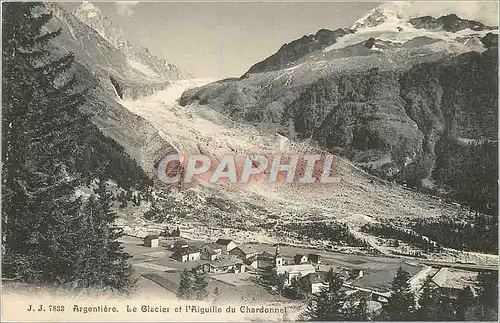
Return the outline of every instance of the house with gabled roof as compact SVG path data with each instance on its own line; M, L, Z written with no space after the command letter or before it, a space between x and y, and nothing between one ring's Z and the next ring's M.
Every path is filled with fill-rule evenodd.
M316 272L315 268L309 263L304 264L292 265L281 266L277 266L271 270L278 275L285 274L285 285L289 285L294 278L299 278L307 275Z
M201 259L213 261L220 257L222 254L222 247L214 243L207 243L203 245L202 245L200 249Z
M219 246L220 246L223 254L227 254L238 245L232 240L228 239L219 239L214 243Z
M245 272L245 266L242 260L238 258L231 256L219 259L209 263L203 265L204 272L213 274L234 273L241 273Z
M191 246L189 246L185 248L178 249L173 253L172 258L180 262L184 262L191 261L200 260L200 252L198 248Z
M320 264L321 262L321 255L315 254L308 254L308 256L307 257L309 262L315 264Z
M294 263L296 264L300 264L308 262L308 257L306 255L302 254L295 254L294 259Z
M475 297L477 295L476 286L478 279L479 273L474 271L464 270L455 268L447 267L441 267L437 273L432 276L432 281L439 289L441 293L453 299L458 299L460 292L468 288Z
M303 286L307 287L307 292L313 294L317 293L321 290L322 286L324 288L328 287L328 285L325 281L325 273L323 272L316 272L314 273L310 273L306 275L299 278L300 280L304 282Z
M275 255L272 254L268 252L265 251L261 253L253 256L249 258L244 261L246 265L252 267L256 269L265 269L274 267L275 263Z
M251 245L241 245L237 247L236 247L229 252L229 254L233 255L241 259L242 260L246 260L252 257L263 253L263 251L261 250L256 249L255 246Z
M159 236L155 234L151 234L144 237L144 245L151 248L155 248L159 247Z

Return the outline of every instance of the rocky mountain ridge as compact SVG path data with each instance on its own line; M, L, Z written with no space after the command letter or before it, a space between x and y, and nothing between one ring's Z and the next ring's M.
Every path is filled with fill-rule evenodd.
M50 31L61 29L63 33L52 42L54 55L71 52L75 55L74 71L77 75L77 88L89 90L87 100L83 109L92 116L92 120L105 135L117 141L125 150L146 172L150 173L155 160L165 153L172 150L172 146L165 141L151 124L142 118L130 112L118 102L123 99L136 99L153 93L169 86L171 81L164 76L150 73L153 67L145 64L132 63L125 53L114 46L94 30L57 4L49 3L47 9L52 12L53 17L45 27Z
M245 74L264 72L283 68L298 60L300 58L314 51L323 49L335 43L337 39L345 35L353 32L352 30L344 28L333 31L325 29L321 29L315 35L306 35L299 39L283 45L277 52L264 60L252 66Z
M355 22L351 28L341 28L334 31L322 29L313 35L308 35L284 45L274 54L260 62L253 65L242 77L246 77L252 73L260 73L293 66L303 58L310 54L318 53L323 54L333 49L338 49L353 45L369 38L378 38L385 41L392 41L398 44L419 37L425 37L444 40L451 42L466 43L472 41L477 43L486 33L497 29L472 20L463 19L454 14L445 15L435 18L430 16L414 17L406 17L402 11L376 6L372 11L362 18Z
M475 31L494 30L498 28L487 26L479 22L471 20L463 19L459 17L455 14L451 14L443 16L436 18L430 16L426 16L409 19L409 23L418 29L434 29L441 28L446 31L455 33L465 29L469 29Z
M88 2L84 2L73 11L73 15L82 22L99 33L105 39L119 50L123 52L127 58L137 65L141 64L146 66L144 69L151 75L173 80L191 78L192 76L175 65L169 63L164 59L159 57L154 54L146 47L138 46L128 39L125 33L120 27L113 23L111 19L103 15L99 8Z

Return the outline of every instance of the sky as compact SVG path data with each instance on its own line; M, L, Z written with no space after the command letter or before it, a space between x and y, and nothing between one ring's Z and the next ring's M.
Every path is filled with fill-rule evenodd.
M323 28L333 30L339 28L349 28L357 20L365 15L380 2L341 2L333 0L329 2L273 2L264 0L260 2L244 2L240 0L231 2L143 2L133 1L111 2L91 2L102 10L101 11L126 32L130 40L148 48L154 53L197 77L220 78L241 76L254 64L275 53L281 46L305 35L313 34ZM498 6L496 2L476 1L421 1L412 3L405 1L396 4L412 14L439 16L439 13L448 14L454 11L461 17L478 20L484 23L498 25ZM69 9L76 7L77 3L66 4Z
M334 29L352 26L353 22L363 16L375 6L375 2L333 2L327 3L255 2L132 2L124 3L92 2L126 32L130 40L147 47L154 53L197 77L221 78L241 76L255 63L264 59L276 52L282 45L305 35L314 34L321 28Z

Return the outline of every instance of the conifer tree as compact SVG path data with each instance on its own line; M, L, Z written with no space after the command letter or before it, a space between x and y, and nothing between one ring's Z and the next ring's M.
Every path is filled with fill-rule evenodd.
M383 316L388 320L403 321L414 320L415 304L415 298L408 281L411 275L400 266L391 284L391 296L383 310Z
M343 280L338 273L334 273L332 269L330 269L326 276L327 287L320 287L320 292L316 295L313 296L313 298L309 304L305 314L311 321L335 321L344 320L343 308L347 298L345 292L341 290L343 284Z
M179 287L177 293L177 297L180 299L192 299L194 294L193 291L193 284L192 273L190 272L186 269L185 268L181 274Z
M88 142L88 134L95 130L87 116L80 112L80 106L84 103L86 94L75 90L76 79L71 70L74 58L72 54L55 57L48 49L49 41L60 34L60 30L53 32L44 32L44 26L52 17L44 4L30 2L2 3L3 14L2 29L3 40L2 115L2 226L5 251L3 259L3 276L29 283L38 283L76 287L93 287L127 290L133 285L130 266L127 262L128 255L122 251L117 239L122 232L113 224L115 215L110 210L110 195L102 191L84 203L81 198L75 198L75 188L85 182L77 165L81 165Z
M208 283L205 275L202 271L197 268L197 269L194 270L193 276L193 280L194 298L198 300L203 300L207 298L208 294L207 287L208 287Z
M468 309L470 308L473 297L472 293L469 287L468 286L463 288L463 289L459 291L458 298L456 306L457 320L462 321L466 321L466 314Z
M479 301L484 304L493 306L497 306L498 302L498 274L494 272L480 272L478 276L479 288Z
M282 295L285 286L286 278L286 273L277 274L273 272L271 276L271 280L274 285L275 285L280 296Z
M119 290L129 291L134 286L135 281L132 277L132 266L127 262L131 256L123 250L123 247L118 240L123 234L123 229L118 227L115 223L117 216L112 210L112 194L108 191L104 180L100 180L96 193L99 197L99 213L100 217L97 224L101 231L101 237L104 241L104 249L106 252L106 258L102 265L106 274L106 279L103 284Z
M447 321L455 319L455 312L452 303L450 299L441 294L437 287L432 280L432 276L428 276L424 282L418 302L419 307L415 314L416 314L416 319L420 321Z
M216 288L213 291L213 296L215 301L219 301L218 300L220 296L220 291L218 287L214 287Z
M355 294L348 298L348 299L342 310L343 314L344 320L349 321L365 321L369 320L369 315L367 299L365 295L358 296Z
M82 135L87 124L87 117L80 113L78 107L84 102L84 94L73 92L75 80L69 73L73 59L71 54L58 58L51 57L47 49L48 41L59 35L60 31L44 33L42 28L51 18L51 14L45 13L41 3L3 3L3 26L2 123L2 194L3 210L2 215L5 250L4 269L5 276L29 282L65 283L71 278L69 262L71 251L68 224L76 215L80 206L80 201L75 199L73 192L79 180L72 168L81 151L75 142L83 141Z
M291 294L290 296L294 299L303 299L307 297L307 290L303 282L298 278L293 278L290 285L290 290Z
M416 313L416 319L423 321L428 321L433 319L430 319L437 316L436 310L439 309L435 306L440 296L439 292L432 282L432 276L429 275L425 280L422 287L418 301L419 307Z
M476 300L472 302L471 306L462 314L467 319L477 321L498 321L498 278L497 273L491 272L480 272L478 276L478 296Z

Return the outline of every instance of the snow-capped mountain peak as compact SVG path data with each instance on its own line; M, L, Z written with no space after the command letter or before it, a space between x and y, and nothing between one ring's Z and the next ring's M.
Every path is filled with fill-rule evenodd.
M75 14L82 17L85 16L88 18L92 18L96 17L98 18L102 18L102 13L98 7L97 7L93 4L87 1L83 1L81 5L77 7L76 11L75 9Z
M373 8L369 13L355 22L351 28L354 32L341 38L334 44L324 49L323 53L360 43L370 38L378 39L401 44L410 40L423 37L444 41L454 46L458 44L460 48L459 52L471 50L481 51L485 49L478 40L489 33L498 34L498 28L487 26L477 20L471 20L469 16L465 18L447 10L454 9L446 7L442 11L436 10L435 6L425 6L421 3L407 2L387 2ZM460 12L460 8L455 8L456 12Z
M355 22L351 28L351 29L356 31L361 29L366 28L376 27L383 24L387 25L391 25L395 26L406 23L404 13L401 7L395 7L391 8L386 6L378 5L372 9L369 13Z

